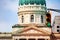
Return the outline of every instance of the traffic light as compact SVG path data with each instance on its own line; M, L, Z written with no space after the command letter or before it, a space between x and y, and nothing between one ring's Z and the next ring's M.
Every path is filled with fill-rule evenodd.
M51 16L50 12L47 12L46 17L46 23L47 27L51 27Z

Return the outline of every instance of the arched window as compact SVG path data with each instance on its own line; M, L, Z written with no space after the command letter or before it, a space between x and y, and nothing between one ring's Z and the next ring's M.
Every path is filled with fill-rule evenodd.
M43 23L43 15L41 15L41 23Z
M22 16L22 19L21 17L22 20L22 24L24 21L24 16Z
M34 15L31 15L31 22L34 22Z

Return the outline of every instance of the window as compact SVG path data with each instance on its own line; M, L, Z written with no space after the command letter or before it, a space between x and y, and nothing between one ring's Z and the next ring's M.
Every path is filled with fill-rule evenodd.
M56 31L59 32L59 30Z
M23 38L20 38L22 39L18 39L21 40L27 40Z
M31 22L34 22L34 15L31 15Z
M56 27L59 28L59 26Z
M47 40L48 40L48 39L47 38Z
M24 21L24 16L22 16L22 24Z
M43 23L43 15L41 15L41 23Z
M17 40L17 39L16 38L16 40Z
M30 40L36 40L34 39L30 38L32 39L27 39Z

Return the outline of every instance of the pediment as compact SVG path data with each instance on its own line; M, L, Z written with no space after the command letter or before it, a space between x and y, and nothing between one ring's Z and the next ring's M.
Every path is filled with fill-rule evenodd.
M27 27L29 28L25 28L21 31L17 33L19 34L26 35L28 34L29 35L33 34L32 35L36 34L34 35L50 35L48 32L37 28L38 27Z
M38 30L34 29L30 29L28 30L23 32L22 34L44 34Z

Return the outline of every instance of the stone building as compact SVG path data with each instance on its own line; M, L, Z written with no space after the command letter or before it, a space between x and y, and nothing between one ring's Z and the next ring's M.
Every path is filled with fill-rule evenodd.
M60 16L55 16L52 28L52 35L55 35L53 37L60 40Z
M56 35L52 33L51 28L52 27L47 27L46 24L46 12L47 14L46 1L44 0L19 0L18 14L18 24L16 24L13 26L12 27L12 32L10 33L0 33L0 37L1 39L0 40L7 40L5 39L10 40L55 40L59 39L60 40L59 38L54 38L56 37L53 35ZM59 33L58 37L60 37L59 35L60 35Z
M0 40L12 40L12 33L10 32L6 33L8 32L0 32Z
M53 33L59 33L60 31L60 16L55 16L52 29Z

